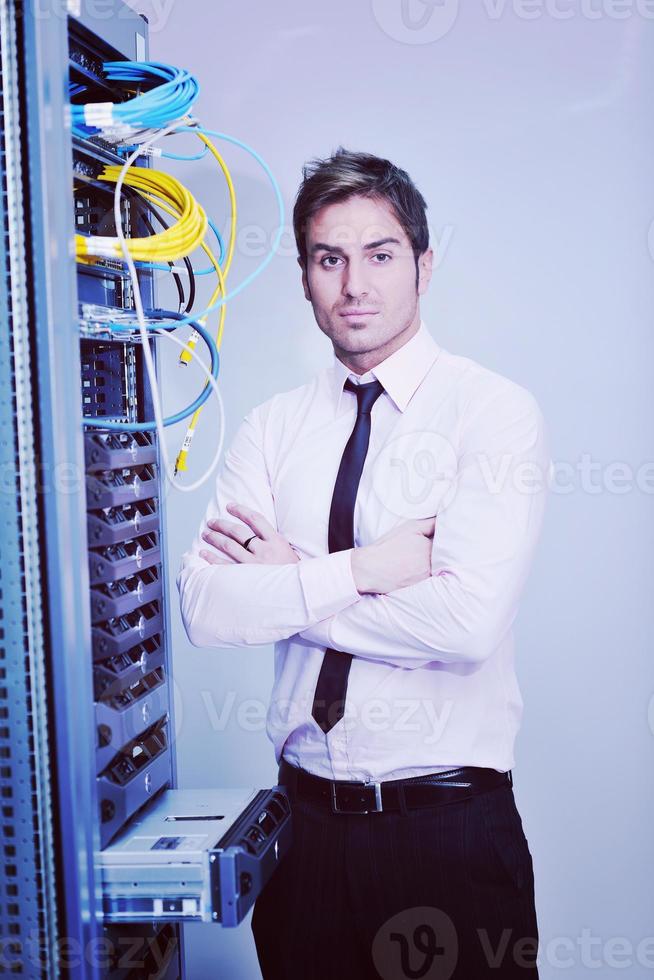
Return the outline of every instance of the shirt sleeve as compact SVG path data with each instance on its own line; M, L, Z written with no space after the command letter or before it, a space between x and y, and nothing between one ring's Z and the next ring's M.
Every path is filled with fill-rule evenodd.
M262 446L262 431L257 409L253 409L242 421L219 467L213 494L191 546L183 555L177 578L182 618L189 640L196 646L214 646L224 648L266 644L291 636L361 599L354 580L351 564L352 549L282 565L239 563L222 552L216 552L231 564L213 565L199 555L200 550L212 551L212 546L200 538L208 519L221 518L234 522L239 520L226 510L226 504L235 501L258 511L278 530L270 481Z
M477 410L462 432L455 483L444 507L436 515L431 578L387 594L364 594L358 603L301 632L304 639L361 657L411 669L421 667L433 661L479 663L491 655L513 623L542 526L552 470L546 426L538 404L528 390L516 385Z

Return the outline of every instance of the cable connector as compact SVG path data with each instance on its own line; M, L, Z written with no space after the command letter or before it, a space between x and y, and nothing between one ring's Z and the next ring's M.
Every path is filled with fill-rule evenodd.
M175 475L180 471L186 471L187 469L186 462L191 443L195 432L194 428L190 426L187 430L182 446L177 456L175 464Z
M179 363L184 366L188 366L191 362L193 358L193 353L197 344L200 334L195 330L193 330L187 342L186 346L188 349L182 351L179 358Z
M184 451L180 449L175 462L174 473L175 477L180 471L183 472L187 471L186 459L188 454Z
M116 256L118 251L118 239L104 236L84 236L83 243L87 255L92 256L107 257L111 258Z
M144 157L162 157L163 153L163 148L154 146L146 146L141 150L139 150L139 156ZM137 149L137 145L124 145L117 148L119 153L130 153Z
M90 103L83 106L83 112L84 122L89 126L96 127L101 129L110 126L114 121L114 114L113 116L114 105L111 101L102 103Z

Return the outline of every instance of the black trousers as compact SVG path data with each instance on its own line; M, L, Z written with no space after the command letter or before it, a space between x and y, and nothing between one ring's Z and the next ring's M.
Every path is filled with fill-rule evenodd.
M401 812L337 814L295 797L291 767L282 762L279 782L290 790L293 818L293 846L256 902L251 923L263 980L406 980L411 977L426 980L537 980L538 937L532 860L511 784L446 804Z

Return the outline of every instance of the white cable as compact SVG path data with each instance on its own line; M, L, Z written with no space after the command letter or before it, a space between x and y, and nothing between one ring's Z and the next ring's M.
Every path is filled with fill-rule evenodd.
M126 159L121 169L114 191L114 214L117 236L128 270L132 282L134 302L151 392L157 431L165 476L170 484L183 492L189 492L203 484L212 472L208 469L195 484L187 485L177 481L170 463L167 449L160 393L146 325L139 283L134 263L128 248L122 226L122 217L120 207L122 185L128 169L142 152L144 147L173 132L187 122L176 121L163 129L156 131L150 139L135 149ZM224 421L224 408L220 401L222 417ZM220 438L222 447L223 428L221 427Z
M194 490L203 484L213 472L219 462L223 447L225 427L224 405L218 385L209 368L199 356L185 343L169 331L157 328L154 332L164 337L193 355L191 363L197 364L205 374L216 395L219 409L219 426L220 434L217 450L209 468L199 479L192 484L184 486L186 490Z

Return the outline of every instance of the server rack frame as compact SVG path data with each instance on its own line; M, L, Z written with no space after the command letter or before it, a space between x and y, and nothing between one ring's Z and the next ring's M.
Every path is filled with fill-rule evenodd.
M17 468L12 445L4 447L2 462L14 478L2 504L9 530L3 557L4 609L12 588L18 614L4 621L4 645L14 683L0 698L11 732L12 778L29 779L38 797L34 808L31 793L11 803L2 819L15 837L16 903L2 902L2 924L11 904L20 909L14 942L27 949L27 928L36 929L36 955L19 970L8 964L6 972L38 977L99 978L107 973L100 967L103 933L101 922L102 893L93 855L98 846L97 805L94 781L92 658L86 530L85 473L79 386L70 381L80 377L79 329L73 231L72 159L68 112L68 29L94 32L127 58L147 58L147 27L143 19L116 0L110 10L105 0L97 10L78 1L27 4L17 0L0 0L2 27L2 91L6 138L2 170L8 192L0 211L10 262L0 279L0 312L4 324L0 367L16 386L15 398L3 398L0 413L3 437L10 433L18 449ZM27 649L26 690L19 690L17 672ZM174 732L173 704L169 704L169 730ZM176 785L173 751L171 785ZM174 961L167 975L178 975Z

